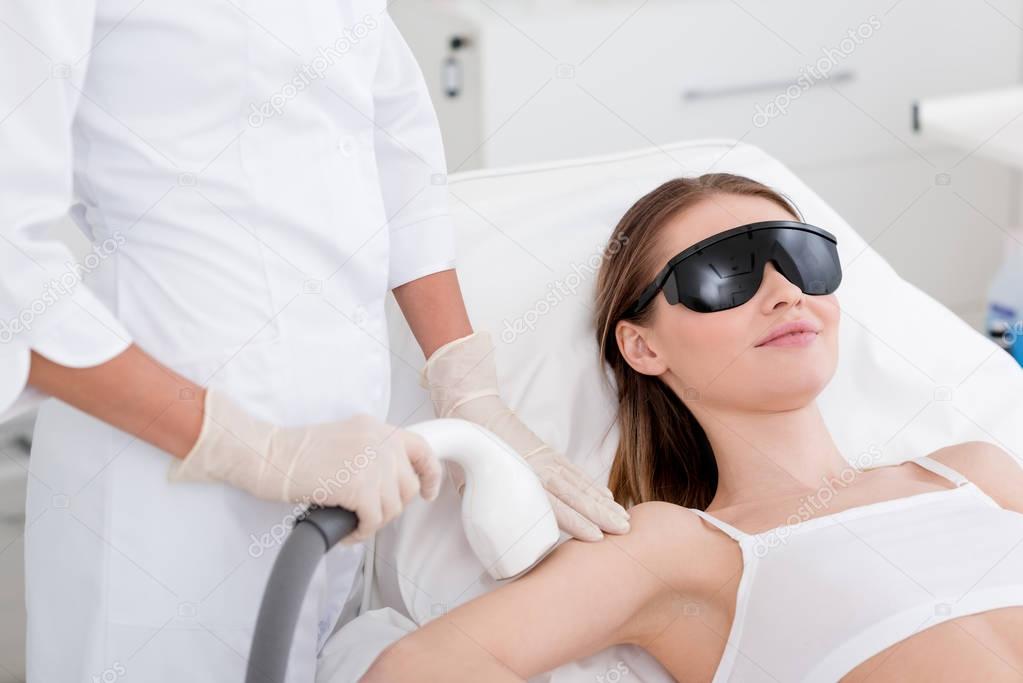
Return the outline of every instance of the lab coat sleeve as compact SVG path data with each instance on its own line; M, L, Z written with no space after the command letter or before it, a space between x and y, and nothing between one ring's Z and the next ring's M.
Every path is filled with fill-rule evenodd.
M95 0L35 0L0 4L0 110L0 423L30 408L44 397L27 386L31 349L60 364L73 367L95 366L119 354L130 344L130 335L117 319L80 281L85 270L65 244L47 234L53 225L67 216L72 200L72 123L80 100L88 54L92 46Z
M421 70L408 46L389 16L385 12L381 17L382 44L374 84L375 131L374 143L382 194L389 223L390 248L389 285L391 289L423 276L455 267L454 233L449 213L446 179L447 169L438 121Z

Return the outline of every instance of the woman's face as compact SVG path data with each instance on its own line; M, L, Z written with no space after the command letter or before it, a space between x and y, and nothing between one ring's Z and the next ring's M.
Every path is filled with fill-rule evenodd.
M837 341L840 312L836 295L806 295L768 262L765 266L762 283L752 299L739 307L711 313L695 312L680 304L670 305L661 292L654 298L652 315L644 327L622 320L616 328L617 341L627 362L639 372L660 377L691 409L698 400L702 405L754 411L792 410L810 403L833 377L837 362ZM720 194L684 210L661 228L657 243L656 272L674 255L704 238L741 225L765 220L798 220L787 211L767 198ZM756 346L775 325L803 319L819 332L806 346Z

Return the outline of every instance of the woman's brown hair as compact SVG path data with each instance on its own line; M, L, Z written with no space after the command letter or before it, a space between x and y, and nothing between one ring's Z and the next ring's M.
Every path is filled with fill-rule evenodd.
M638 200L621 218L605 250L597 282L595 329L600 356L610 369L617 388L619 440L608 483L617 501L627 506L648 501L665 501L692 508L705 509L717 491L718 473L715 457L702 427L682 400L658 378L633 371L619 351L615 331L617 321L625 319L640 325L648 323L653 307L649 306L630 318L624 315L663 264L654 262L658 252L655 246L662 227L676 214L704 200L725 194L763 197L774 202L802 221L795 204L771 188L749 178L726 173L711 173L696 177L683 177L666 182Z

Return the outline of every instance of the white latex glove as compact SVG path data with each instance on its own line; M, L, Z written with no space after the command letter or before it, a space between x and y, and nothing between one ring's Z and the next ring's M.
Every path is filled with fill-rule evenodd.
M488 332L480 331L452 341L437 349L429 358L420 376L420 385L429 389L436 416L461 418L478 424L494 433L520 454L532 468L547 491L560 528L570 535L583 540L599 540L603 537L602 530L612 533L625 533L629 531L628 512L614 500L608 488L594 482L578 467L549 446L526 426L499 396L493 345ZM453 471L452 475L460 491L465 479Z
M421 436L392 426L368 415L357 415L342 421L304 427L282 428L254 418L214 388L206 391L203 423L198 441L182 461L173 463L167 475L171 481L222 481L266 500L346 508L358 514L358 528L340 541L346 545L362 541L398 515L414 496L421 493L425 500L433 500L438 494L442 473L441 464Z

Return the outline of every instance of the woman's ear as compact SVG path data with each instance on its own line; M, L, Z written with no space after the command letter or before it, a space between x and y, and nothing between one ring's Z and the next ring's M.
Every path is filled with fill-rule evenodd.
M619 321L615 329L616 340L621 353L625 360L633 369L642 374L654 376L659 376L667 370L667 366L663 359L647 342L646 335L650 335L650 331L627 321Z

